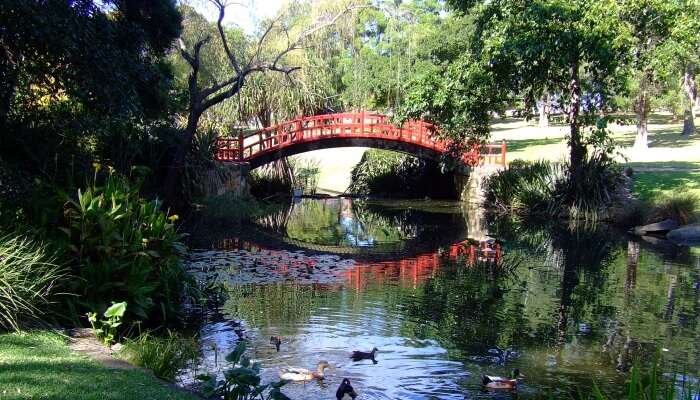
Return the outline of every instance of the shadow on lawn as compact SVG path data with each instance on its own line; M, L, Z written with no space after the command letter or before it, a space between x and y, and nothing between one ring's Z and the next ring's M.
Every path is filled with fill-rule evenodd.
M538 139L533 139L511 140L507 140L507 148L508 152L515 152L524 150L530 147L548 145L557 144L561 143L565 139L561 138L542 138Z
M674 126L656 130L651 130L648 137L650 148L679 148L691 146L700 142L700 135L683 136L681 135L682 127L678 127ZM617 141L620 146L627 147L633 146L636 134L636 132L628 132L617 138Z
M697 170L688 170L686 171L663 171L640 172L635 175L633 191L640 199L647 200L651 200L656 198L663 193L686 193L690 191L700 191L700 172Z

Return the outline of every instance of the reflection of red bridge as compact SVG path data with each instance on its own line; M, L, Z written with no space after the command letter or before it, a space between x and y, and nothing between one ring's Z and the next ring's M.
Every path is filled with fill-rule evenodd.
M304 152L326 148L355 146L380 148L408 153L421 158L437 159L448 150L449 143L434 136L435 126L423 121L408 121L399 126L392 124L387 116L365 111L361 112L329 114L299 117L261 130L246 138L242 134L235 138L218 138L216 157L218 161L228 161L249 162L255 168L277 159ZM462 160L466 165L499 164L505 167L506 159L506 144L504 140L501 144L472 147L462 153Z
M452 245L444 252L436 251L422 254L398 260L373 262L358 261L350 268L341 273L347 280L348 285L360 291L369 283L374 283L386 281L399 282L403 285L414 287L435 274L439 270L441 259L447 257L456 261L459 257L463 259L466 266L472 266L479 262L486 262L498 265L502 259L502 248L500 244L492 240L486 240L479 242L471 240L466 240ZM235 239L225 239L216 247L227 250L246 250L253 253L264 251L272 253L277 252L247 241ZM285 275L291 270L306 268L309 274L313 272L315 261L310 260L306 263L289 260L290 261L275 266L274 273Z
M439 269L441 256L440 252L432 252L400 260L392 261L359 263L353 268L345 272L349 285L360 291L369 283L381 282L387 280L414 287L419 283L434 275ZM483 241L478 243L468 240L451 245L446 253L442 257L447 256L451 259L464 256L466 266L472 266L478 262L488 262L499 264L502 258L502 248L497 242Z

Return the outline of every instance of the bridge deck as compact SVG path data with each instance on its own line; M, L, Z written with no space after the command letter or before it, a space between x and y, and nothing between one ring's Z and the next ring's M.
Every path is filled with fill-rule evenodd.
M445 153L449 147L449 143L434 136L435 126L423 121L408 121L399 127L391 123L387 116L368 112L357 112L355 113L341 113L299 117L261 130L248 137L240 135L236 138L218 138L216 158L220 161L251 161L256 158L265 156L278 151L283 153L286 148L331 139L336 143L338 139L367 139L405 143L439 153ZM490 144L464 151L462 155L463 162L468 165L499 164L505 166L506 158L506 146L505 141L499 144Z

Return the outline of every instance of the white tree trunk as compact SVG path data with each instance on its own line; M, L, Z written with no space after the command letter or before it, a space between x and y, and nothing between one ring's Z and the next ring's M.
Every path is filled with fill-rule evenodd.
M685 74L684 73L683 86L684 90L688 98L688 105L685 110L684 117L683 135L688 136L696 133L695 121L695 112L694 108L700 106L700 96L697 95L697 89L694 74L690 73L691 68L688 68Z
M637 133L634 144L635 149L645 150L648 149L648 122L649 106L647 97L645 92L643 90L639 95L635 103L635 109L637 117Z
M539 113L539 128L547 128L549 125L549 119L550 107L549 94L545 94L540 100L537 104Z

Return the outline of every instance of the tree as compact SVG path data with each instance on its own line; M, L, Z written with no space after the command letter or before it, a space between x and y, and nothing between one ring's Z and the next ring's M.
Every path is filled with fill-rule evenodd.
M660 95L663 88L663 77L669 67L663 53L670 51L673 46L672 35L678 18L682 15L683 1L671 0L627 0L620 3L620 18L628 27L631 33L630 54L631 61L629 65L633 82L632 91L634 98L633 106L637 121L637 133L634 144L636 149L646 149L648 145L648 120L652 107L652 99Z
M208 35L190 44L180 41L180 54L190 67L188 79L188 93L187 122L175 152L165 184L167 200L172 204L176 203L176 183L191 147L200 119L206 111L239 93L249 76L256 73L275 72L288 75L300 68L286 63L288 54L303 48L306 39L337 21L347 12L365 6L348 3L339 12L327 11L320 14L316 20L299 32L292 32L290 28L280 23L281 16L271 22L261 34L258 40L246 49L236 49L232 45L223 23L228 0L209 0L218 10L217 29L216 40L223 49L227 65L225 72L227 76L221 80L216 79L209 83L203 85L200 76L200 69L203 63L202 50L212 39L212 35ZM273 54L267 54L263 49L270 35L276 32L280 32L287 37L296 34L296 39L288 39L284 47Z
M427 96L417 96L420 101L410 113L415 116L425 113L427 117L454 131L470 132L470 137L485 138L489 134L488 119L491 111L497 110L515 96L521 96L529 111L545 93L561 93L557 101L568 111L570 159L570 173L575 181L586 154L586 146L582 138L582 126L591 123L593 114L612 93L621 88L623 81L619 73L620 67L625 65L628 36L624 26L619 23L616 1L609 0L585 0L581 1L545 0L534 1L498 0L483 2L454 0L450 2L456 10L467 13L464 22L474 21L472 27L466 24L464 29L473 33L465 50L451 54L446 61L450 64L437 80L419 82L414 93L427 92ZM433 90L427 88L430 83L443 89ZM470 125L479 123L478 129Z
M171 78L169 68L163 61L163 55L180 32L181 19L173 0L156 0L148 2L125 0L94 1L90 0L67 1L49 0L8 0L0 2L0 133L1 146L7 146L6 159L19 160L33 172L60 179L45 169L51 168L55 171L68 164L74 169L88 158L101 158L106 155L100 153L115 136L122 136L133 127L162 116L168 105L168 92Z

